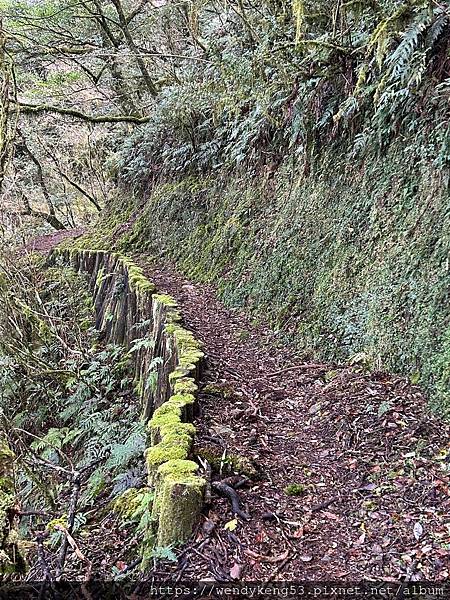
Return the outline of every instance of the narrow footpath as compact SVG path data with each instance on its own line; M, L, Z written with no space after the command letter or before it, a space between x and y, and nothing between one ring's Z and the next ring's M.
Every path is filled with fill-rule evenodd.
M299 362L289 348L276 348L271 330L255 327L243 313L225 308L211 287L191 283L171 267L157 268L142 254L134 258L161 292L172 294L179 304L185 324L202 341L207 358L201 384L195 453L212 480L209 502L192 540L177 554L178 562L158 561L150 575L161 581L198 580L228 582L235 580L258 581L329 580L442 581L450 577L450 424L431 416L420 388L409 383L408 379L382 372L366 373L363 368ZM26 249L47 252L64 238L81 235L79 230L35 239ZM223 483L237 491L241 505L237 516L229 499L216 493Z
M200 396L196 453L209 461L213 481L226 483L236 489L249 520L233 513L230 500L217 494L213 483L210 503L191 543L182 551L176 565L158 565L154 576L218 581L335 580L382 579L386 581L411 580L446 580L450 575L449 425L430 416L422 392L405 378L381 372L368 373L357 367L299 363L288 349L276 350L270 330L255 329L243 314L224 308L210 287L192 284L171 268L159 269L139 255L136 259L161 291L172 294L180 305L185 324L202 341L207 358ZM233 477L227 470L239 470L245 477Z

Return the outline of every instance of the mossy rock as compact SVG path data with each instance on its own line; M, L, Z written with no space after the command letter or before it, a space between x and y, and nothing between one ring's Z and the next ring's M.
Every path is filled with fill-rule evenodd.
M246 457L234 454L227 454L222 461L223 450L211 445L194 446L194 454L207 461L215 472L219 472L222 466L222 472L232 472L243 475L251 479L254 479L258 477L258 471L252 461Z
M227 383L217 383L215 384L208 384L202 388L201 392L207 395L218 396L227 399L234 397L236 393L232 386Z

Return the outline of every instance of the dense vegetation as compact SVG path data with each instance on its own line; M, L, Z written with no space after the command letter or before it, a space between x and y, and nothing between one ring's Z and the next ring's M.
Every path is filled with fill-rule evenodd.
M305 354L360 361L372 367L399 370L428 386L443 409L448 387L450 316L448 309L449 204L448 200L450 25L448 2L434 0L270 1L259 4L247 1L133 2L89 0L59 3L4 2L4 89L9 88L4 105L9 116L4 145L6 171L3 196L8 219L16 208L55 227L68 227L83 220L82 213L106 206L103 233L113 245L125 230L118 245L129 250L145 247L151 254L173 258L194 278L218 283L222 296L229 302L269 316L281 338L290 337ZM27 189L32 190L33 203L25 198ZM130 219L128 226L111 231Z
M20 536L18 552L32 568L30 575L36 579L49 577L49 573L74 575L80 567L87 573L111 577L120 572L115 563L138 553L141 537L150 525L151 492L147 487L143 458L146 434L144 425L139 418L139 403L133 391L133 379L129 364L135 347L126 353L122 347L103 344L93 326L92 302L85 281L68 268L45 268L40 257L22 258L19 270L11 266L11 257L3 256L2 260L10 269L1 271L0 299L6 310L0 316L1 351L0 392L0 429L2 443L6 440L15 457L14 473L17 513L11 521L16 523ZM73 540L75 534L89 550L90 559L86 558ZM130 541L119 556L115 549L122 536ZM2 554L0 566L3 575L9 571L6 555ZM10 554L11 570L17 570L17 560ZM147 558L154 556L152 548L147 548Z

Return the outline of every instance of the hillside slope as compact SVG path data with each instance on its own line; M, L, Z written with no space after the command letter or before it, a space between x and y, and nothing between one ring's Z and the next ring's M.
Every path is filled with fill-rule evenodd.
M285 3L269 2L260 11L244 2L240 12L226 7L209 21L207 5L197 16L203 47L189 64L180 65L176 79L160 93L149 122L123 138L108 165L118 184L118 196L112 200L103 221L105 231L99 242L172 260L193 279L217 284L223 301L269 319L282 341L289 338L304 355L361 362L369 367L404 372L430 389L434 405L443 413L448 405L450 345L449 266L450 62L450 21L447 5L424 0L385 0L374 3L335 3L335 12L327 10L327 3L296 2L286 8Z
M407 374L431 390L435 406L445 412L448 399L448 366L450 359L450 323L449 294L450 206L448 192L448 172L434 168L428 157L421 160L408 140L403 139L391 146L385 156L377 155L364 161L352 161L335 150L326 154L307 176L287 159L270 181L265 176L250 178L243 173L188 178L156 186L145 204L127 205L130 224L119 229L122 235L119 242L114 232L110 242L127 251L145 250L156 256L175 261L193 280L216 283L227 305L245 307L256 317L268 318L282 341L288 339L306 356L361 362L372 368L386 369ZM125 214L113 203L110 224Z

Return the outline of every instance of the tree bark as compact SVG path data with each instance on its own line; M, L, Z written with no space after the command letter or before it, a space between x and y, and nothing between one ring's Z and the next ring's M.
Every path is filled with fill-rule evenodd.
M138 49L134 41L129 28L126 16L125 16L122 5L120 0L111 0L116 9L122 31L130 51L131 51L135 58L143 77L144 82L149 93L154 97L158 96L158 91L148 70L144 61L141 57Z
M69 116L93 123L117 123L121 122L139 124L143 124L150 121L150 117L140 117L136 115L107 115L97 116L86 114L75 109L68 108L64 108L46 104L36 105L18 101L16 103L22 113L29 114L35 113L50 112Z
M22 198L24 203L25 209L21 212L17 213L24 216L33 216L41 219L45 221L50 225L56 230L60 231L66 229L65 225L53 214L46 213L33 209L29 200L22 191Z

